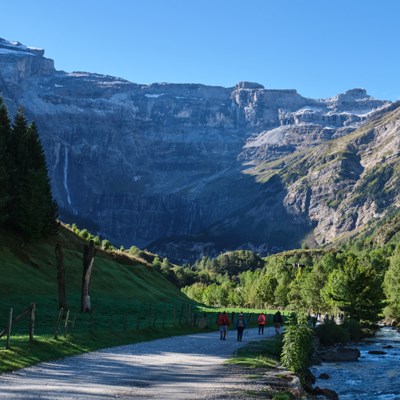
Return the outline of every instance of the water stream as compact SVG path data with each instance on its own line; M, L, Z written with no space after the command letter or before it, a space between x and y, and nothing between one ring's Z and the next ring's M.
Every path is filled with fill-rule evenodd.
M311 368L311 372L317 377L317 381L314 385L323 388L328 388L337 392L340 400L373 400L377 399L382 400L400 400L400 334L394 328L384 327L377 333L375 337L356 345L362 354L358 362L326 363ZM381 355L369 354L370 350L381 351L387 353ZM318 379L321 373L327 373L330 379Z

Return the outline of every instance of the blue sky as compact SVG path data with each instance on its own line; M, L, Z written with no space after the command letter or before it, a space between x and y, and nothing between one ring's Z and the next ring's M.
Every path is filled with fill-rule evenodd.
M54 59L56 68L65 71L86 71L118 76L137 83L170 82L177 83L199 83L230 87L243 80L261 83L267 88L280 89L297 89L302 96L318 98L328 97L355 87L364 87L374 98L400 100L400 22L400 0L142 0L13 0L2 2L0 9L0 37L45 49L47 57Z

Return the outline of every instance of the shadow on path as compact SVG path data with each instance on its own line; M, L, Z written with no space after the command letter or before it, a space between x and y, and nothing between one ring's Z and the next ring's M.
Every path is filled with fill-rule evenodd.
M17 400L40 399L68 400L75 399L87 400L116 398L123 399L187 399L206 398L214 392L222 389L225 381L223 363L235 350L249 342L273 336L273 328L267 328L264 335L257 335L257 329L249 329L242 342L236 342L236 331L230 330L226 341L220 341L218 332L195 334L162 339L129 345L115 347L81 355L44 363L12 373L0 375L0 399L13 399Z

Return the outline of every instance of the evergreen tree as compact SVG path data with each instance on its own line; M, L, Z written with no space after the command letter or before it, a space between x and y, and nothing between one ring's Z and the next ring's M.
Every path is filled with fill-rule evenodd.
M40 140L36 125L33 121L28 128L26 139L26 145L31 151L31 165L30 167L34 176L37 176L36 199L39 208L36 214L42 221L40 232L40 236L45 236L49 234L56 234L58 230L58 224L57 220L58 216L58 207L52 196L50 183L44 151L40 141ZM35 187L31 182L31 186Z
M22 110L19 110L14 119L11 131L10 144L10 153L11 159L10 163L12 170L10 180L10 184L13 200L10 209L10 224L27 238L40 237L57 232L57 206L52 196L45 157L36 126L33 122L29 126Z
M8 151L10 136L10 122L7 110L5 106L2 98L0 96L0 226L6 223L8 219L9 215L9 205L11 200L10 191L10 171L9 164Z
M325 294L332 303L332 305L337 306L346 313L351 318L358 321L366 321L375 322L379 320L383 307L383 299L382 276L370 265L361 263L359 258L353 254L348 253L344 255L342 263L339 268L329 274L328 281L324 289Z
M10 171L10 192L12 196L12 201L9 208L9 225L25 234L24 228L23 215L22 210L24 206L23 202L27 184L27 178L26 174L27 170L26 162L29 155L26 148L23 145L23 140L27 130L27 122L22 110L20 109L14 118L11 130L9 145L9 151L10 161L9 165Z
M400 319L400 245L398 245L394 254L390 260L390 265L385 275L384 283L385 291L388 302L390 309L390 316L398 320Z

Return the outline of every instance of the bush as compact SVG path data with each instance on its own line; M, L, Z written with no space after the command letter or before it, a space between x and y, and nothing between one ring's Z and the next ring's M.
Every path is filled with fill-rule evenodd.
M342 326L348 333L350 342L351 341L357 341L361 340L362 336L362 334L361 327L359 322L351 319L347 319L349 320L345 320Z
M313 348L312 341L313 331L304 319L298 322L292 317L286 325L285 332L283 338L283 346L281 358L282 364L291 371L298 374L304 374L309 366Z
M103 239L105 240L102 240L101 244L101 248L106 251L109 250L115 249L114 248L109 240Z
M316 335L318 338L321 345L326 346L331 346L337 343L347 343L350 339L349 332L345 329L343 325L338 325L333 321L330 320L318 326L315 330Z
M139 248L135 246L131 246L129 250L129 253L135 256L139 255L140 251L140 249Z

